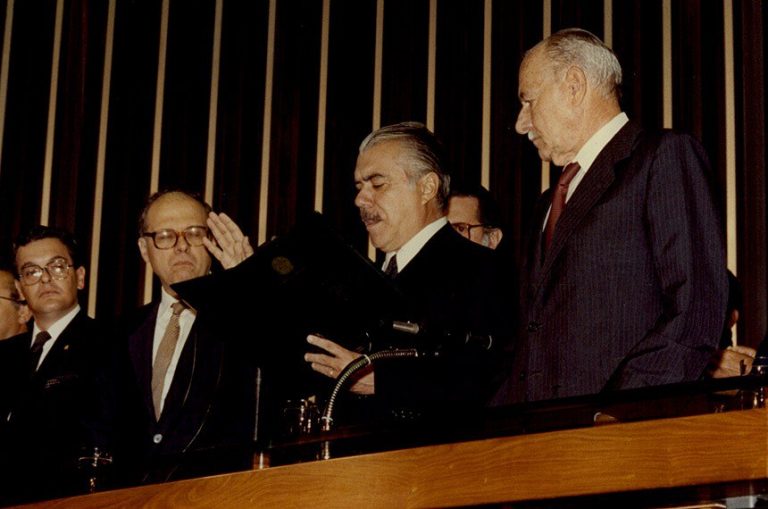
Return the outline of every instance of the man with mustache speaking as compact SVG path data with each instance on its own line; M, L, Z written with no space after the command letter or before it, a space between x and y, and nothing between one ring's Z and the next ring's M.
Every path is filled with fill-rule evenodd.
M361 374L350 388L353 393L373 396L387 416L410 419L432 409L483 404L494 390L495 344L489 349L478 345L459 345L447 336L470 332L498 339L504 330L498 277L493 252L469 241L454 230L446 219L450 178L447 172L441 146L433 133L420 123L406 122L384 127L370 134L361 144L354 175L357 192L355 202L374 246L385 253L383 268L423 319L421 323L433 332L432 337L414 336L411 347L440 345L446 348L442 356L382 361ZM343 348L333 340L310 334L307 341L322 351L318 353L306 353L305 359L317 373L334 378L360 354Z

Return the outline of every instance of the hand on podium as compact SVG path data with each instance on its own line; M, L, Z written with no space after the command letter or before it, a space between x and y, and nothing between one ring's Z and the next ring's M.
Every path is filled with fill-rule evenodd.
M359 353L344 348L332 341L316 335L310 335L306 338L308 343L329 353L306 353L303 360L310 363L313 370L330 378L336 379L346 366L356 359L360 357ZM362 395L374 395L374 377L373 368L369 367L356 373L357 378L350 388L351 392Z
M751 371L752 366L756 353L755 349L745 346L735 345L716 352L716 357L713 361L710 370L712 378L722 378L746 375Z

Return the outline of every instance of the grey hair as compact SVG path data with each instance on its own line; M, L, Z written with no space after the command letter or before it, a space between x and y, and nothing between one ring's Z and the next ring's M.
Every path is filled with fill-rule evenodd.
M360 154L378 144L389 141L396 141L402 143L407 149L410 165L405 169L412 183L431 172L437 175L440 183L436 197L437 203L441 210L445 211L448 204L448 197L450 193L450 176L445 163L444 151L442 145L435 135L423 123L409 121L383 127L369 134L362 142L359 148Z
M607 97L612 97L619 99L622 80L622 71L621 66L614 52L592 33L578 28L569 28L557 32L543 41L545 53L555 63L554 67L555 73L574 64L584 70L588 80Z

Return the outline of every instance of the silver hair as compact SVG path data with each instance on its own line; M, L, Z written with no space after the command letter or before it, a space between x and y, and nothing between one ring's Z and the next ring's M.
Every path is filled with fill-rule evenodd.
M434 134L422 123L409 121L383 127L369 134L362 142L359 148L360 153L386 141L396 141L401 143L406 147L410 165L405 169L410 181L414 182L431 171L438 176L440 183L436 197L437 204L443 212L447 208L450 191L450 176L447 170L442 145Z
M557 32L543 41L545 51L550 60L554 62L554 71L558 72L574 64L584 70L588 80L607 97L612 97L619 99L622 80L622 71L621 66L614 52L609 48L595 35L585 30L576 28L569 28Z

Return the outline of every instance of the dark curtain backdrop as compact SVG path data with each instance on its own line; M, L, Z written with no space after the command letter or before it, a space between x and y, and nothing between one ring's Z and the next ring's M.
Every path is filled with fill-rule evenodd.
M274 39L269 38L270 0L222 0L220 54L214 65L217 0L169 0L161 127L155 129L162 1L118 0L115 4L111 72L105 76L110 1L73 0L0 0L0 24L11 29L10 48L0 39L8 64L6 100L1 115L4 127L0 160L0 239L4 253L18 231L40 221L44 204L50 212L47 222L74 230L89 253L95 227L99 231L98 266L89 266L97 290L82 299L105 318L144 302L143 266L136 248L136 221L143 202L150 192L153 146L159 139L159 187L184 187L204 192L208 154L213 152L212 206L233 216L253 239L282 234L303 214L315 208L318 153L322 157L321 208L335 226L361 251L367 252L367 238L353 206L352 173L358 146L379 112L382 125L405 120L427 121L430 0L383 0L380 101L374 104L377 0L330 0L326 86L322 87L323 0L275 0ZM669 30L672 59L672 121L675 128L691 132L702 141L712 161L712 179L717 201L725 218L727 169L726 28L732 30L735 107L736 265L746 293L740 333L743 343L756 344L766 332L766 249L765 38L766 4L756 0L672 0ZM516 249L541 185L541 165L531 145L513 131L517 112L517 70L523 52L542 38L545 6L550 6L552 31L578 25L605 37L604 0L536 0L526 1L436 0L434 128L447 147L456 179L481 181L484 16L491 8L490 189L501 205L507 233ZM630 116L650 128L663 126L663 0L614 0L609 4L612 44L625 70L623 105ZM57 1L63 9L55 111L49 112ZM104 138L103 192L96 194L99 140ZM212 64L218 68L216 118L210 119ZM103 88L106 78L110 86L105 130L100 132ZM51 155L50 198L44 193L46 147ZM265 103L267 69L270 60L272 97ZM259 198L266 191L266 215L260 223ZM724 4L733 6L733 23L726 27ZM324 144L318 148L318 126L323 126ZM212 145L208 143L211 121L216 130ZM262 190L263 170L269 173Z

